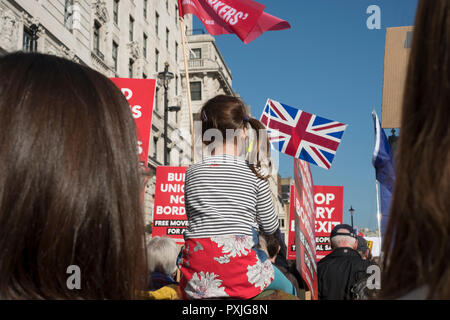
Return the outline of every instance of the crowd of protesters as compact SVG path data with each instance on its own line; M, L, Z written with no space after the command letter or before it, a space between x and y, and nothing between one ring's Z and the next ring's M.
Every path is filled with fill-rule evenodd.
M201 110L202 130L215 129L225 135L229 128L239 133L230 141L226 140L207 157L189 167L186 173L185 190L186 213L189 223L181 250L173 240L165 237L154 237L146 244L140 195L144 180L136 152L136 130L128 103L117 87L103 75L89 68L58 57L41 54L13 53L0 58L0 184L0 299L304 299L306 287L293 263L286 260L286 247L281 236L267 181L270 165L267 143L258 133L264 126L248 114L241 99L222 95L209 100ZM446 0L419 0L402 111L402 131L396 156L396 182L387 231L383 243L381 291L370 292L367 269L375 264L365 240L358 237L349 225L337 225L329 235L333 251L318 263L319 299L450 299L450 269L448 265L450 228L450 15L450 2ZM82 271L82 286L78 291L67 287L67 267L77 265ZM256 150L256 159L245 158L252 147ZM205 141L206 149L218 143Z

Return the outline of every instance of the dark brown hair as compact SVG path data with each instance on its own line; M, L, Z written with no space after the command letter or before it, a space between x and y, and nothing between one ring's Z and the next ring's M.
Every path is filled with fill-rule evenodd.
M126 99L110 80L94 70L55 56L36 54L15 53L0 58L0 162L2 166L0 173L0 299L134 299L136 290L142 288L146 270L144 226L140 200L140 182L135 125ZM66 283L69 276L66 269L71 265L77 265L81 272L81 289L69 290Z
M272 234L260 234L260 236L264 237L265 241L266 241L267 251L269 258L273 258L280 250L281 245L281 241L280 236L278 232L276 232Z
M240 99L236 97L224 95L217 95L205 103L200 114L202 122L202 136L205 136L206 131L212 129L216 129L220 131L224 139L227 136L226 131L230 129L234 130L243 129L248 123L250 127L248 131L248 136L255 139L252 156L254 155L249 163L251 169L260 179L268 179L270 172L266 175L262 173L261 168L264 163L269 169L271 165L270 158L270 148L265 126L258 120L249 116L246 109L244 102Z
M395 298L403 295L416 288L426 285L429 290L428 298L450 299L450 117L450 0L420 0L417 11L413 39L405 88L399 144L396 156L396 180L388 225L383 245L384 257L382 281L382 297L387 298Z

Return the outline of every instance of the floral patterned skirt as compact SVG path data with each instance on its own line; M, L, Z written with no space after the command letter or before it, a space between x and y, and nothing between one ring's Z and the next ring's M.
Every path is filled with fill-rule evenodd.
M180 264L181 274L180 287L185 299L218 299L222 298L249 299L258 295L273 281L274 275L273 266L264 252L256 248L257 242L254 237L243 235L228 235L226 236L217 236L209 238L187 239L182 252Z

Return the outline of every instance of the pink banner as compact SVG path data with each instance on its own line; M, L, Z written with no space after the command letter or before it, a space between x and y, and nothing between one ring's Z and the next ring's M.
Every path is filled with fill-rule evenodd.
M216 0L178 0L179 4L179 12L182 17L186 14L193 14L199 18L209 33L213 35L227 34L234 33L246 44L254 40L266 31L287 29L291 27L288 22L273 16L264 12L265 6L254 1L250 0L224 0L220 1Z

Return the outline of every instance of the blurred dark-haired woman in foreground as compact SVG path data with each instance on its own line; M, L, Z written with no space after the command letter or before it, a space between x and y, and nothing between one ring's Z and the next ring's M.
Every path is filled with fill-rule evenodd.
M422 299L450 299L450 115L450 0L420 0L417 11L411 52L405 88L400 137L396 158L396 179L389 221L383 245L385 254L381 288L383 298Z
M0 185L0 299L134 299L137 291L146 285L145 239L140 199L141 188L135 126L127 101L111 81L96 71L61 58L40 54L15 53L0 58ZM71 276L78 277L79 288L71 286Z

